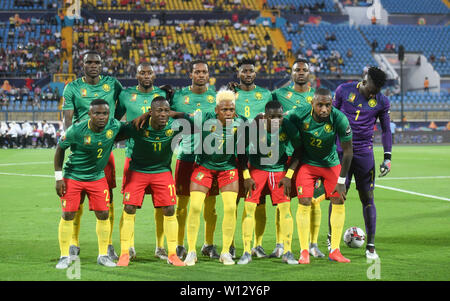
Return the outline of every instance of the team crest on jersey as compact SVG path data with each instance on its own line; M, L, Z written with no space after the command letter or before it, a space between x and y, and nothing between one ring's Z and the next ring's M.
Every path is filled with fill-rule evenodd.
M62 134L61 141L65 141L66 137L65 133L63 136Z
M207 100L209 103L213 103L215 99L214 100L214 96L210 95L208 97L207 95Z
M279 139L280 141L284 141L288 138L287 137L286 133L282 132L281 134L280 132Z
M189 96L185 96L184 103L185 104L189 104L190 101Z
M306 100L310 105L312 101L312 97L310 96L309 95L306 99Z
M287 99L290 99L292 97L293 93L292 92L288 92L286 96Z
M302 186L299 186L297 187L298 195L302 195L303 194L302 191Z
M197 177L196 175L196 180L200 181L204 178L204 174L202 172L198 172Z
M368 103L368 105L372 108L376 106L377 104L377 103L376 99L370 99Z
M353 103L356 97L356 95L354 93L350 93L347 100L352 103Z
M84 139L84 144L86 145L90 145L91 143L91 137L89 136L85 136Z
M87 95L87 89L82 89L81 91L81 95L82 97L86 97Z
M61 200L62 206L64 208L66 208L66 202L68 201L64 200Z
M169 130L166 130L165 134L168 138L169 137L173 136L174 132L172 129L167 129Z
M109 92L110 90L110 86L108 84L104 84L102 87L102 88L105 92Z
M137 94L132 94L131 100L129 100L133 102L136 101L137 97Z
M324 126L324 131L328 133L330 133L333 129L332 125L328 123Z
M211 125L211 130L209 131L214 132L216 131L216 126L214 125L212 127Z
M262 94L260 92L256 92L255 94L255 98L258 100L261 100L262 98Z
M113 132L110 128L106 133L106 137L107 139L111 139L113 135Z

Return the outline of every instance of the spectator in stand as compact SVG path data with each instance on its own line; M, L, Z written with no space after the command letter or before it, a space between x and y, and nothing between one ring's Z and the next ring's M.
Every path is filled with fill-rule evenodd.
M429 92L429 81L428 77L425 77L424 84L424 92Z

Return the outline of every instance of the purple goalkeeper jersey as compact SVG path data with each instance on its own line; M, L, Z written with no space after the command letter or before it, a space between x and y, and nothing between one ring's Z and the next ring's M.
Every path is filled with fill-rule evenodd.
M358 91L359 83L357 82L341 84L336 90L333 102L333 106L337 108L345 114L349 121L353 134L353 146L354 152L360 152L362 153L372 151L373 147L374 128L378 117L379 118L382 132L382 142L385 153L390 153L392 149L392 137L390 127L390 103L387 97L378 92L375 98L368 100ZM338 150L341 150L340 144Z

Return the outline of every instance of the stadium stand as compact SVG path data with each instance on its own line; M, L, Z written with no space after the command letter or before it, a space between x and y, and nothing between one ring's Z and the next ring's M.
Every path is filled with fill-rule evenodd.
M450 9L440 0L381 0L381 3L386 10L391 14L446 14L450 13Z
M310 62L315 66L314 71L318 73L330 74L333 73L351 75L360 75L366 65L376 65L375 61L371 55L369 46L357 28L351 27L344 25L320 24L319 26L308 24L302 27L297 24L292 24L290 29L283 27L282 30L286 37L293 41L293 51L296 56L309 58Z
M441 42L450 37L450 28L447 26L426 26L404 25L386 26L378 25L376 26L360 26L361 31L368 41L377 41L378 46L375 50L376 52L391 51L386 49L386 45L394 43L398 46L402 44L407 52L422 52L429 60L433 65L437 72L443 75L450 75L450 64L447 60L446 56L450 53L450 44ZM395 48L393 51L396 52Z
M350 25L341 6L370 6L370 2L349 0L324 0L81 0L83 18L75 21L61 15L62 6L72 4L72 0L0 0L0 120L61 120L61 93L65 84L82 73L80 66L82 54L91 48L99 51L105 60L103 73L117 77L128 86L134 83L137 64L145 60L152 63L158 79L162 78L163 82L180 86L186 78L189 62L195 59L203 59L209 62L212 76L225 83L233 78L236 64L244 57L256 58L258 79L266 79L273 88L288 83L291 64L295 58L304 57L309 58L313 79L311 85L321 85L333 89L342 82L360 80L365 67L378 64L374 57L386 53L397 53L399 44L404 45L407 53L424 55L445 83L439 92L405 91L403 99L404 108L408 120L448 120L450 115L450 67L447 56L450 51L449 28L445 25L410 25L400 24L378 25ZM449 13L449 8L440 0L381 0L384 9L393 15L414 15L418 18L422 14L434 15L441 19ZM392 102L392 116L398 121L402 97L394 86L399 84L398 79L391 78L385 90ZM26 79L33 80L33 84L25 85Z
M88 49L96 49L108 58L104 67L104 72L111 75L134 77L136 65L145 60L151 62L154 66L157 74L178 76L186 73L188 62L197 59L204 59L211 63L211 74L231 74L234 70L234 66L245 56L249 55L258 61L257 71L262 74L274 74L287 69L288 65L284 52L267 50L274 44L263 25L250 25L248 20L232 24L227 20L220 21L212 24L202 21L171 26L151 26L147 23L138 21L130 22L113 20L103 23L95 22L91 24L85 22L74 27L74 35L73 53L75 73L80 74L81 54Z

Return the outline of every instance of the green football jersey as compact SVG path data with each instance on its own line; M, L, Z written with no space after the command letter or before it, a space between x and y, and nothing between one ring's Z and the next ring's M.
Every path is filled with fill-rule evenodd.
M110 119L114 119L115 108L116 102L123 88L119 81L116 78L108 76L100 76L100 80L98 84L94 85L91 85L85 82L83 78L79 78L66 85L63 92L63 100L64 98L63 110L73 110L74 112L72 120L72 124L89 118L88 114L91 102L95 99L103 99L108 102L110 109Z
M95 181L105 176L104 171L109 159L114 143L115 138L124 125L116 119L110 119L103 131L99 133L93 132L90 128L90 119L74 124L68 128L65 134L60 140L59 145L62 149L70 148L71 152L64 166L64 177L80 181Z
M315 90L311 87L308 92L298 92L294 90L292 86L288 86L286 87L280 88L272 92L273 98L278 100L282 105L285 113L291 110L301 106L307 103L311 104L314 94ZM288 156L292 156L293 152L294 152L294 148L290 145L287 150Z
M130 170L132 170L144 173L159 173L171 171L171 164L173 152L172 141L178 133L182 132L182 123L174 119L170 118L167 124L162 130L156 130L151 127L151 125L144 129L136 130L131 123L124 127L124 132L127 136L132 137L134 141L134 145L131 153Z
M294 109L289 112L286 118L292 122L297 127L300 132L302 144L301 150L302 162L310 165L324 167L332 167L340 164L336 148L336 136L342 142L352 141L352 132L347 118L342 112L333 107L330 114L329 120L324 122L319 122L315 121L312 115L312 106L308 104L299 108Z
M288 159L286 151L291 142L296 147L300 147L301 145L300 135L298 130L288 119L284 119L280 128L278 131L278 141L272 141L272 139L276 137L274 133L267 133L266 126L264 123L264 129L257 129L257 134L250 134L249 157L250 165L255 168L266 171L274 172L285 171L285 165ZM275 142L278 143L278 158L277 162L270 164L264 162L264 158L269 158L273 156L273 152L269 151L266 155L261 152L261 144L265 147L273 146ZM252 137L256 137L256 139L252 139Z
M237 145L243 143L244 148L240 151L245 154L245 133L238 130L242 124L246 122L246 118L235 117L232 123L228 126L222 126L215 113L206 113L201 115L197 114L192 118L191 116L191 122L197 117L202 118L202 133L202 145L201 154L196 155L196 163L212 170L226 171L236 168L236 157Z
M199 94L193 93L190 86L189 86L176 91L173 97L171 108L173 111L191 114L197 111L204 112L214 112L216 105L216 92L213 88L209 87L205 93ZM184 135L179 147L178 159L190 162L194 162L195 158L194 149L199 145L195 145L195 141L199 141L199 139L188 139L189 135Z
M251 121L260 113L263 113L265 110L265 106L268 102L272 100L272 95L270 91L261 87L257 86L253 90L247 91L236 88L236 113L241 116L245 117Z
M155 97L160 96L166 97L166 92L158 87L154 86L151 92L147 93L140 92L137 86L128 88L122 91L119 96L119 100L117 104L116 113L116 117L121 118L126 112L126 120L131 121L143 114L149 111L151 106L151 102ZM126 141L125 145L126 147L125 154L127 158L131 158L131 152L133 148L134 142L132 138L131 138Z
M294 109L300 106L305 103L311 104L315 91L313 88L310 88L308 92L298 92L294 90L292 86L288 86L277 89L272 92L273 99L276 99L282 104L284 112Z

